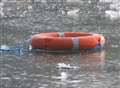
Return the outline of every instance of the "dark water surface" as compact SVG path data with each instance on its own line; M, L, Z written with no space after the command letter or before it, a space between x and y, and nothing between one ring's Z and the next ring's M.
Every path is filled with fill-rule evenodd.
M21 7L17 12L15 8L16 13L14 13L14 9L12 13L6 13L7 15L3 17L0 18L0 43L1 45L5 44L8 46L13 46L19 43L23 43L25 49L27 44L25 42L30 36L36 33L43 32L58 31L56 32L73 31L77 31L92 32L99 33L103 34L106 38L106 42L105 49L104 49L100 51L92 52L88 52L84 51L75 53L62 53L34 52L23 52L23 53L19 55L18 53L14 52L0 52L0 88L119 88L120 86L120 31L120 26L116 24L111 25L106 22L107 23L103 25L93 24L87 24L89 25L84 24L80 25L78 22L80 21L75 18L71 18L65 15L56 15L56 12L42 11L44 12L38 12L39 10L38 9L33 11L31 7L30 6L27 10L21 6ZM9 6L9 4L7 4L11 9L16 7ZM29 14L23 14L21 15L23 12ZM27 7L30 4L26 4Z

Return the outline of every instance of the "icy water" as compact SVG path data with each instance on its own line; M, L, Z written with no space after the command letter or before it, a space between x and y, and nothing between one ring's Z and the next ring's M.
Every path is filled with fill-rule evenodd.
M117 22L117 24L113 23L113 24L109 23L110 20L105 22L102 24L93 23L91 24L79 24L79 20L78 20L76 15L70 17L66 15L56 14L59 12L54 12L42 10L37 9L33 12L33 7L39 5L35 3L33 3L37 5L34 5L30 3L24 5L28 7L28 8L23 7L22 5L18 4L11 5L11 3L5 3L6 7L3 7L8 9L11 11L5 11L3 17L1 14L0 23L0 44L2 45L6 44L8 46L13 46L19 43L23 43L22 47L26 48L27 46L28 45L24 42L31 36L36 33L45 32L55 31L59 32L70 31L78 31L91 32L100 33L104 35L106 39L105 49L101 50L102 51L91 52L83 51L75 53L67 53L61 52L63 53L49 52L21 52L23 53L17 52L0 52L0 88L119 88L120 84L120 30L120 26ZM12 9L14 8L19 8L17 9Z

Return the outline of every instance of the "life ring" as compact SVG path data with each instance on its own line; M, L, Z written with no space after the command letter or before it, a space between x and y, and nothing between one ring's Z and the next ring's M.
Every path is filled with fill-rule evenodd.
M100 46L104 46L105 42L105 39L103 35L99 34L90 33L80 32L61 32L63 33L55 32L51 32L49 33L42 33L33 35L31 39L31 45L33 49L40 49L55 50L76 50L91 49L97 47L98 45Z

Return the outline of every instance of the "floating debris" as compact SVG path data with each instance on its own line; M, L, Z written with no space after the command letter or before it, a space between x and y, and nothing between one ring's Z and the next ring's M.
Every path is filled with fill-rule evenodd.
M6 50L6 51L11 49L6 45L5 44L0 46L0 50Z
M69 65L71 64L60 63L59 62L57 68L64 69L78 69L80 67L74 66Z

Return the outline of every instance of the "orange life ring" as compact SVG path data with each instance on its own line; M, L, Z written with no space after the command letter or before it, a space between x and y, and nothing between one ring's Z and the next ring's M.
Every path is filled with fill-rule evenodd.
M36 49L40 49L55 50L78 50L89 49L97 47L97 45L103 46L105 43L105 39L103 35L99 34L90 33L80 32L66 32L62 33L56 32L51 32L49 33L42 33L33 35L31 39L31 44L32 48Z

